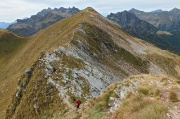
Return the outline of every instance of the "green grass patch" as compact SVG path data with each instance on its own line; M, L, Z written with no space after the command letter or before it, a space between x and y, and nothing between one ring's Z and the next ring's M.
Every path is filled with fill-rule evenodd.
M157 88L154 92L154 97L156 97L160 95L160 90L158 89Z
M173 102L178 102L179 100L177 94L173 91L171 91L169 95L169 99Z
M62 58L62 64L67 66L69 68L75 68L82 69L85 65L83 61L79 59L75 58L71 56L67 56L67 55L63 53Z
M148 96L150 93L150 88L144 87L140 87L137 89L138 93Z
M180 84L180 80L175 81L179 84Z
M87 108L89 108L85 113L83 116L85 119L107 119L108 111L109 111L109 107L108 105L110 97L112 97L114 95L113 92L114 87L111 87L105 91L101 96L100 94L100 97L96 99L97 98L90 100L90 102L91 106L89 107Z
M168 80L168 78L163 78L162 77L161 82L167 82Z

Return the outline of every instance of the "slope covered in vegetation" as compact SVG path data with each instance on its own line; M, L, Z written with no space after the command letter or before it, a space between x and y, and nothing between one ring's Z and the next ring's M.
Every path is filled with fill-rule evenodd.
M178 78L180 77L179 66L180 68L180 57L167 51L163 51L140 39L135 38L126 33L117 26L109 21L91 8L87 8L72 16L64 19L49 27L41 31L29 38L24 47L19 50L14 58L3 70L1 79L6 81L1 83L6 85L1 87L1 94L3 98L1 105L8 104L9 106L5 105L6 109L6 118L54 118L66 118L66 119L78 117L89 118L87 114L91 113L95 118L96 111L96 107L92 108L92 112L88 112L85 115L81 114L82 110L74 110L74 99L81 99L82 103L82 108L85 102L98 96L110 85L115 82L119 81L134 75L145 74L167 75L167 77ZM103 100L102 104L103 108L98 109L99 111L103 110L102 114L107 111L104 105L107 106L106 102L110 99L107 95ZM11 97L12 95L12 100L4 100ZM1 112L2 118L4 115L3 110ZM97 104L102 103L99 99ZM114 88L110 89L112 93Z

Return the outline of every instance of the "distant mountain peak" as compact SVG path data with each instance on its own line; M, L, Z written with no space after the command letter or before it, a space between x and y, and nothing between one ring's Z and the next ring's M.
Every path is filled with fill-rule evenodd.
M134 8L133 8L128 11L140 11Z
M133 8L128 11L130 12L143 12L143 11Z
M174 10L180 10L180 9L179 9L175 7L176 8L171 9Z
M91 7L88 7L83 10L85 11L89 11L98 13L97 12L97 11Z
M162 9L158 9L150 12L153 13L160 13L164 11Z
M168 12L180 12L180 9L176 8L173 8L173 9Z
M134 13L137 14L141 14L145 12L143 11L141 11L134 8L130 9L128 12Z

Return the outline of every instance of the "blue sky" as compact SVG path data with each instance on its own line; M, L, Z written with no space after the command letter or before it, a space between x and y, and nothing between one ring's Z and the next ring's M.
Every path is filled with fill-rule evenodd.
M100 13L104 15L106 15L112 12L114 13L119 12L124 10L128 10L132 8L134 8L145 11L152 11L158 9L166 10L170 10L175 7L180 9L180 0L0 0L0 22L4 21L5 22L11 22L16 20L17 19L21 19L26 17L30 17L31 15L35 14L43 9L45 9L49 7L52 8L66 7L66 8L74 6L80 9L83 9L90 6L97 10Z

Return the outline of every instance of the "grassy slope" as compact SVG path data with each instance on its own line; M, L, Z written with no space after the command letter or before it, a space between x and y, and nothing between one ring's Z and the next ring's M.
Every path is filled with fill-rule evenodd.
M122 48L126 49L127 51L136 56L139 56L139 54L135 52L136 48L135 47L135 49L131 47L131 41L137 43L137 45L140 45L137 48L140 48L147 52L148 55L142 56L146 59L152 62L160 67L169 75L178 79L180 79L180 57L177 55L169 52L165 50L162 50L154 46L143 40L136 38L132 37L116 25L110 22L92 9L86 9L87 12L85 13L91 13L91 15L87 15L87 19L88 23L94 24L98 27L102 29L108 33L112 38L112 39L116 44ZM93 17L91 16L94 15Z
M0 73L1 71L0 75L1 79L0 77L0 97L2 97L4 98L1 98L0 105L1 105L0 107L0 111L1 113L6 110L5 109L7 105L3 103L5 102L5 101L9 99L10 98L5 96L8 94L4 93L8 90L6 89L5 89L7 84L5 78L1 78L4 76L4 77L8 75L7 73L4 73L4 70L8 64L9 63L12 61L17 54L18 50L22 50L20 49L23 48L27 41L27 38L25 38L17 36L14 34L8 31L4 30L0 30Z
M14 58L18 52L22 48L23 48L27 41L27 38L20 37L8 31L4 30L0 30L0 73L1 71L0 76L0 97L4 97L0 99L0 116L3 117L1 114L5 109L7 105L5 102L8 100L9 100L10 97L7 97L8 93L5 92L7 91L6 86L7 86L9 81L5 80L7 78L2 78L8 76L8 72L3 69L6 69L9 63L14 60ZM11 67L9 67L8 69L9 71Z
M165 50L161 50L158 48L153 46L152 48L152 46L150 47L146 50L147 54L148 52L147 59L153 63L157 64L160 67L165 71L167 75L178 79L180 80L180 69L179 71L180 65L180 56L176 54L174 54ZM147 43L142 41L142 40L139 42L142 42L146 44Z
M67 46L72 39L73 32L72 31L77 27L78 23L84 19L85 19L85 14L87 13L83 11L69 18L66 18L60 21L44 30L41 31L34 35L30 37L24 48L20 50L16 53L16 57L14 57L5 67L4 66L0 75L1 85L3 93L1 91L0 96L3 97L3 98L0 104L1 109L0 110L0 116L3 117L5 116L5 109L8 105L11 100L9 100L14 93L17 86L17 81L21 74L23 74L25 71L27 69L36 61L42 51L50 49L53 47L62 46Z
M54 109L55 107L54 105L62 103L60 101L52 102L50 100L45 98L49 96L49 93L46 87L46 82L43 76L45 75L44 70L45 69L37 67L42 63L38 63L36 66L37 69L33 70L32 78L28 79L30 81L27 86L25 91L22 89L19 99L14 94L13 97L12 104L10 107L10 111L9 109L7 114L9 118L10 117L15 114L14 118L15 117L18 118L22 118L22 116L33 118L38 118L38 117L33 107L34 101L33 103L32 96L34 100L35 97L39 100L35 102L38 103L39 107L39 117L44 114L44 111L46 111L46 115L47 117L51 110L52 112L51 108L46 108L42 103L46 100L50 101L48 102L44 102L49 105L52 104ZM83 41L81 42L86 42L91 46L88 53L91 53L88 55L93 55L91 54L95 53L99 56L102 61L103 59L102 63L106 63L105 59L106 59L105 56L111 53L112 57L117 57L117 61L122 55L131 65L134 65L139 70L141 70L143 63L142 61L131 54L124 49L123 48L119 48L112 40L108 34L100 29L93 25L91 25L85 22L81 24L83 29L89 35L85 36L81 35L83 34L76 33L74 32L73 42L72 43L78 46L76 40L83 37ZM62 65L72 65L78 63L77 66L80 65L80 61L73 61L73 58L71 58L71 62L67 62L68 60L64 61ZM105 53L105 52L101 50L106 50L101 47L101 44L105 44L107 48L109 51L109 53ZM22 84L19 84L20 87L24 87L23 86L23 82L26 82L26 79L23 75L21 78L21 82ZM38 87L42 89L40 89L35 91L34 87ZM61 62L57 62L59 63L54 67L57 67L56 70L59 70L58 64ZM42 82L41 86L37 83ZM59 106L59 109L62 109L62 106ZM27 102L30 106L26 106ZM38 93L37 95L33 93L34 92ZM113 61L112 60L109 59L109 62ZM57 94L55 93L52 97L53 97ZM117 52L115 52L115 49L117 49ZM59 72L60 75L63 72ZM22 110L21 107L25 107ZM107 65L108 64L105 64L109 67L111 67ZM89 46L85 46L86 48ZM95 47L92 46L94 45ZM62 59L63 61L63 56ZM50 111L47 110L49 109Z
M19 91L16 91L19 93L17 93L13 95L12 101L11 110L8 110L7 113L8 116L6 116L8 119L13 117L10 117L15 114L17 116L12 118L30 118L28 119L36 118L40 118L41 113L42 114L44 114L48 115L49 113L52 114L61 107L65 108L66 106L63 102L59 101L61 100L61 96L60 98L57 93L58 93L57 89L50 83L49 84L45 78L44 80L44 76L45 72L43 68L45 67L43 64L41 68L40 68L36 65L41 62L43 61L38 61L31 67L31 71L27 72L21 76L20 80L18 82L18 86L21 87ZM38 107L36 110L34 108L35 106ZM36 88L31 88L35 86L36 84ZM17 97L16 98L16 94L19 96ZM53 109L50 108L54 107L53 108ZM34 116L35 114L36 116L36 117ZM50 110L49 112L47 111ZM28 107L27 105L28 103ZM43 110L42 108L43 106Z
M6 62L13 56L20 46L26 42L27 41L26 38L21 37L17 36L14 34L8 31L4 30L1 30L0 28L0 64L1 64L0 66L2 66L2 62L3 64L6 60Z
M137 76L133 76L121 82L117 82L109 86L106 91L104 91L101 95L96 98L89 100L87 104L82 107L84 109L81 116L82 119L109 119L107 118L114 119L152 119L150 118L157 119L164 119L165 114L170 110L168 109L178 105L176 105L179 100L178 98L180 94L178 91L180 88L178 81L167 77L162 76L144 75L141 75ZM115 112L111 113L109 113L110 108L113 103L112 97L116 99L121 100L118 104L121 106L117 108ZM125 97L121 97L122 91L125 95ZM172 116L176 116L174 115L172 114Z
M31 37L29 39L26 44L24 48L18 51L17 51L16 55L11 61L6 64L6 66L1 69L0 78L1 83L0 84L1 90L5 92L0 92L0 97L3 97L0 103L0 117L4 117L5 115L5 111L7 107L10 102L11 97L15 92L15 90L17 86L17 81L21 74L23 74L37 59L42 51L50 49L53 47L62 46L66 46L70 42L72 37L73 29L76 28L78 22L84 18L82 11L75 16L69 17L71 18L66 18L44 30L43 30Z
M87 9L84 11L82 11L71 17L64 19L57 23L51 26L46 29L39 32L33 36L29 38L29 39L25 47L17 52L16 57L13 58L6 66L2 71L0 75L1 80L3 80L2 85L5 84L5 86L1 89L6 90L5 93L1 93L0 96L4 97L3 98L2 102L0 103L0 107L4 107L0 110L0 117L4 117L5 112L3 112L5 108L6 108L10 101L11 96L15 93L15 90L17 86L17 81L21 74L23 74L25 71L27 69L36 61L42 51L52 49L53 47L64 46L66 47L71 41L73 36L73 32L76 27L77 27L79 22L85 20L89 23L96 25L100 28L109 33L111 36L119 34L118 37L113 38L114 42L118 44L119 47L123 44L121 43L128 44L127 47L130 47L130 45L126 40L129 39L127 40L131 39L134 42L139 42L138 40L134 39L130 36L122 31L120 28L113 24L112 24L101 17L98 16L99 14L95 12L91 9ZM106 25L110 27L112 29L103 29L103 25L97 24L95 20L91 20L94 18L90 18L88 14L94 15L102 20L105 24ZM133 52L131 48L129 48L129 52ZM172 57L174 56L169 56ZM17 59L22 59L20 60Z

